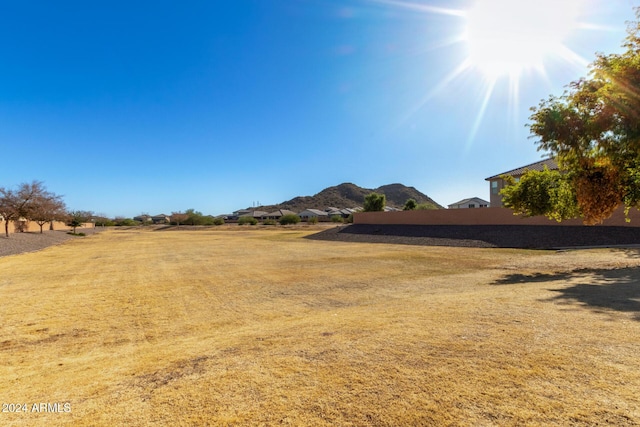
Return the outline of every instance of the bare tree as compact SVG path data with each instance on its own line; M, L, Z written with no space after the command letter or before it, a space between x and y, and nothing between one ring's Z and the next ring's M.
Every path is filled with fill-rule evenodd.
M43 233L43 226L48 222L52 222L55 220L61 220L65 218L66 207L60 196L45 191L33 199L29 214L28 219L35 221L40 227L40 233Z
M35 201L38 197L46 192L42 182L38 181L34 181L31 183L24 183L19 186L17 190L13 190L4 188L0 188L0 215L2 215L5 221L5 234L9 238L8 227L9 221L17 221L23 218L28 221L31 209L33 209Z
M0 190L0 215L3 219L5 223L5 231L6 237L9 237L9 223L19 218L18 210L16 210L17 202L17 193L13 190L2 187Z
M171 217L171 221L175 222L179 227L180 223L184 223L187 220L189 216L187 213L177 212L172 212Z

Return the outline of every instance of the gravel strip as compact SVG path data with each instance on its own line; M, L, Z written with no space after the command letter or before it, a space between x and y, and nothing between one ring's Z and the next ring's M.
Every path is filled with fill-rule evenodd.
M494 226L482 225L468 226L458 225L380 225L354 224L353 225L336 227L308 236L309 239L336 241L376 243L385 243L436 246L479 247L522 248L531 249L554 249L565 248L631 246L640 244L640 227L588 226L542 226L514 225Z
M43 249L50 246L59 244L71 239L81 238L81 236L75 236L67 234L67 231L45 230L42 234L38 232L10 233L7 239L3 229L0 238L0 257L4 256L36 251ZM92 228L90 229L77 229L78 234L81 232L90 235L102 230Z

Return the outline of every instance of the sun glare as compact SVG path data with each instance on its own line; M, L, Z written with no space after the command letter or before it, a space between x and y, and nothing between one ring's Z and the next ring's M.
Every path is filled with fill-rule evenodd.
M470 63L489 78L493 79L503 76L517 76L527 69L535 69L543 73L545 60L566 56L566 48L564 43L568 35L579 25L578 20L580 8L584 0L479 0L466 12L466 32L464 36L468 46Z
M464 51L460 57L461 61L440 81L432 85L427 94L410 109L405 117L412 116L438 94L446 90L453 82L470 76L480 90L479 111L472 125L466 148L471 146L480 127L495 90L502 87L500 80L508 81L508 103L506 107L515 124L517 120L521 83L533 71L548 80L558 67L584 69L589 63L570 47L571 38L575 37L577 30L603 30L603 27L583 21L591 10L592 0L465 0L466 7L455 9L430 6L416 0L368 0L382 5L460 20L460 26L452 25L453 32L443 35L441 43L433 44L428 50L439 49L457 56L461 47Z

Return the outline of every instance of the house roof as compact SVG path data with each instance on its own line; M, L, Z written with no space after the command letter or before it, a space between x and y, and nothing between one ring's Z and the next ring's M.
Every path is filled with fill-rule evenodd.
M252 211L251 210L247 211L237 211L238 213L243 212L238 216L247 216L260 217L264 216L268 214L268 212L256 210Z
M474 197L470 198L464 199L463 200L447 205L449 206L462 205L470 202L473 201L479 202L481 204L489 204L489 202L485 200L478 197Z
M289 210L283 209L281 209L267 214L264 216L270 216L268 217L277 216L281 216L294 214L292 215L298 215L294 212Z
M558 169L558 165L554 158L548 158L525 166L524 166L505 172L486 178L485 180L490 180L499 178L503 175L508 175L516 177L524 175L528 171L534 170L537 171L543 171L546 166L549 170L553 170Z
M310 213L312 213L319 216L327 216L327 212L316 209L307 209L298 214L300 215L307 212Z

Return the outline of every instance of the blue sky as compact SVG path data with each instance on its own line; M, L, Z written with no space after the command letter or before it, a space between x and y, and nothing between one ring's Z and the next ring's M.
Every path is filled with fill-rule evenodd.
M0 3L0 186L11 187L34 180L42 180L50 191L62 195L69 208L91 210L111 216L166 213L193 208L208 214L222 214L259 203L275 204L299 195L312 195L329 186L350 182L369 188L397 182L413 186L444 205L472 196L489 199L487 177L540 159L526 127L530 107L551 94L560 94L566 84L586 74L586 63L550 55L538 69L524 68L515 80L503 75L490 79L476 64L454 73L469 56L469 41L463 38L475 1L313 0L161 1L147 2L30 1ZM576 27L562 41L576 55L591 63L595 52L617 52L625 34L625 22L634 19L633 9L640 0L582 0Z

